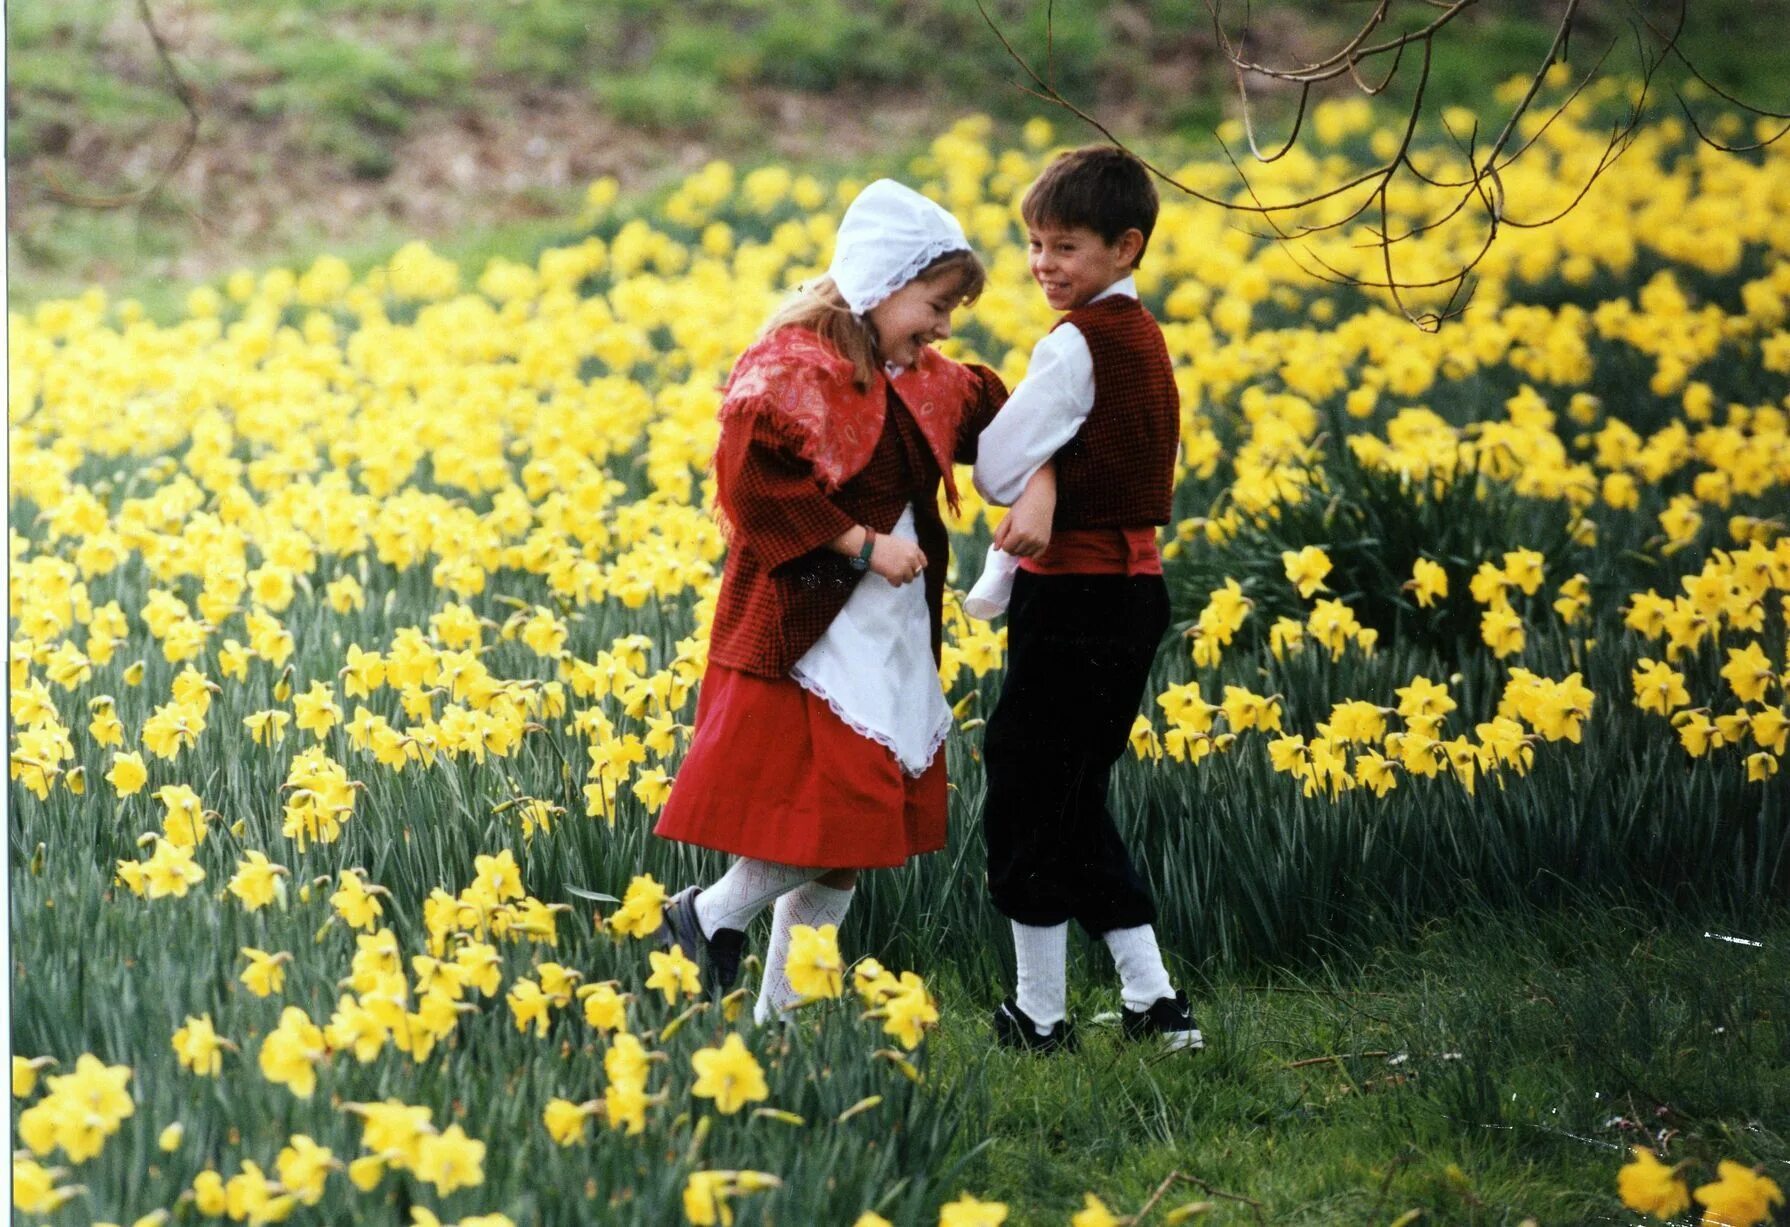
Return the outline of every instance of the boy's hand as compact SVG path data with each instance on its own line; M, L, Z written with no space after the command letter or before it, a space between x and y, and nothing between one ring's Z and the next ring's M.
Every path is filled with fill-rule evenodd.
M1049 544L1056 501L1056 486L1054 466L1045 463L1029 480L1027 486L994 533L993 544L1005 552L1017 557L1032 557L1041 553Z

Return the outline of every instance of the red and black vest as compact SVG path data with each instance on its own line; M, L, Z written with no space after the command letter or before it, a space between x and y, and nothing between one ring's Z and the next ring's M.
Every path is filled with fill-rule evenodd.
M1077 434L1056 453L1057 501L1053 524L1055 529L1120 528L1169 523L1179 434L1179 402L1170 359L1160 327L1140 300L1116 293L1070 312L1058 323L1073 323L1085 338L1092 358L1095 394L1093 407Z

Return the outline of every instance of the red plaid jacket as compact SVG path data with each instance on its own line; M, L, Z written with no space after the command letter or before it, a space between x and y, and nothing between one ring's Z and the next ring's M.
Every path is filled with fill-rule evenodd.
M885 381L886 408L881 430L864 466L829 493L785 425L766 413L727 413L715 459L719 504L731 527L730 546L712 628L709 656L711 662L766 677L783 677L825 631L849 597L861 575L828 544L858 523L884 534L892 530L906 504L914 503L918 542L928 558L923 580L931 619L932 649L938 655L948 535L937 506L943 474L933 450L898 392ZM953 461L974 462L977 438L1006 398L1006 388L991 369L971 366L970 399L960 406L928 405L931 414L948 413L956 418Z

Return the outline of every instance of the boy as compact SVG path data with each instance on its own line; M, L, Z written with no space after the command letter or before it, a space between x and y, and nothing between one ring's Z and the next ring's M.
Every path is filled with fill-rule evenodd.
M995 545L1020 559L1011 590L1007 679L986 730L984 828L992 901L1012 923L1018 970L1017 993L994 1014L995 1035L1004 1047L1045 1052L1075 1047L1074 1029L1066 1011L1065 963L1068 919L1106 941L1121 975L1126 1037L1160 1036L1176 1050L1204 1046L1186 997L1171 986L1154 936L1154 905L1105 807L1109 772L1126 746L1151 662L1170 618L1154 528L1169 521L1179 426L1177 391L1161 329L1139 301L1133 277L1155 223L1159 202L1148 172L1135 157L1115 147L1088 147L1058 157L1022 201L1033 276L1063 318L1035 347L1027 375L982 436L974 482L988 500L1013 507L995 533Z

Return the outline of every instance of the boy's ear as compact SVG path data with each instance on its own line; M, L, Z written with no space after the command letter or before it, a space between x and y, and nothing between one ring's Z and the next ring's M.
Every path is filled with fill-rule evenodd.
M1135 269L1143 249L1145 240L1140 230L1134 227L1126 230L1117 237L1112 245L1116 255L1126 266Z

